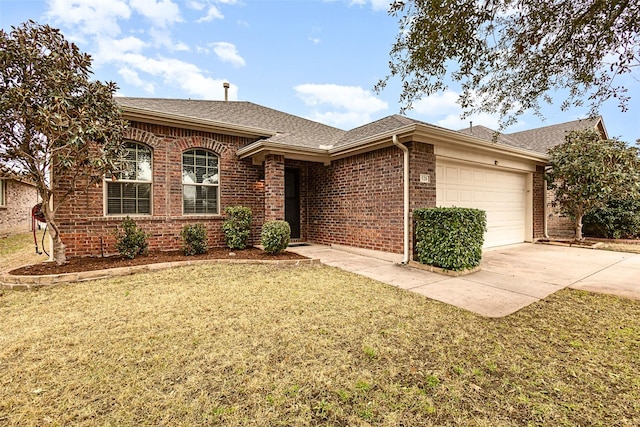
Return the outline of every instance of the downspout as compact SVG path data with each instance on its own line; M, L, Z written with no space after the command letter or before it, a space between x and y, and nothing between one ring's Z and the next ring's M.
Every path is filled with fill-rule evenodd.
M403 235L404 251L402 264L408 264L410 255L409 246L409 234L410 230L409 223L410 206L409 201L409 152L408 148L399 142L396 133L392 137L393 144L402 150L404 155L403 173L404 203L404 237Z

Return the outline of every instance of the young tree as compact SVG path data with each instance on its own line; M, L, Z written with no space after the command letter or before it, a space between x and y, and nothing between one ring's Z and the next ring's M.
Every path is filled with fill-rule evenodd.
M91 63L90 56L80 52L76 45L65 40L59 30L30 21L13 28L11 32L0 31L0 164L28 178L35 183L42 201L43 210L53 242L53 257L58 264L66 263L65 246L60 237L56 215L70 195L102 180L105 174L117 170L124 148L122 137L126 124L121 117L121 111L112 97L117 88L113 82L105 83L89 80ZM50 205L54 192L56 196Z
M614 84L615 77L629 73L640 64L640 1L626 0L394 0L389 13L400 18L400 30L390 53L390 74L375 86L379 92L391 77L399 76L404 83L400 99L403 108L410 108L414 101L446 89L445 78L461 83L462 91L459 101L465 113L481 112L500 113L504 125L512 124L520 114L529 109L540 115L540 101L551 103L549 92L566 89L566 98L560 107L580 106L587 98L594 116L603 101L616 97L623 112L627 108L628 98L626 88Z
M559 207L560 211L574 220L576 236L576 240L583 240L582 231L582 220L585 214L594 209L605 207L610 200L628 200L640 197L640 159L638 149L618 140L603 140L600 134L594 130L588 129L583 131L573 131L566 136L565 142L549 150L549 154L551 158L549 170L546 176L549 190L554 191L555 197L551 204Z

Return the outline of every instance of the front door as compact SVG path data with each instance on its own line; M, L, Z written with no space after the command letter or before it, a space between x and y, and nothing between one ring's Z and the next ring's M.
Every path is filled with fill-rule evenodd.
M300 188L299 181L300 175L298 169L291 169L287 168L285 171L285 219L289 224L291 228L291 239L300 239Z

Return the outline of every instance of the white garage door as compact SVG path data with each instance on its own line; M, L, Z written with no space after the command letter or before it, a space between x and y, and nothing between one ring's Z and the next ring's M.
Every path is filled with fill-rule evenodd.
M489 168L438 161L436 169L436 206L449 207L453 206L482 209L487 212L487 229L484 247L490 247L523 242L526 237L526 174L502 171Z

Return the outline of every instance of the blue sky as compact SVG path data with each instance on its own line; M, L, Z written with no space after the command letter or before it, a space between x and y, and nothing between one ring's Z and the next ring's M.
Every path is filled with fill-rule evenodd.
M392 81L381 94L371 91L376 82L387 74L390 48L398 30L397 18L387 15L387 0L50 0L0 0L0 27L6 31L29 19L60 28L68 39L93 56L95 79L115 81L120 88L119 94L126 96L184 98L220 100L224 98L223 81L231 82L230 99L249 101L345 129L350 129L399 111L400 81ZM498 116L485 114L461 120L454 86L449 91L417 102L407 116L452 129L467 127L469 121L492 128L497 126ZM609 135L632 143L640 137L640 73L619 80L628 87L632 99L627 112L621 112L614 101L606 104L601 110ZM505 132L518 131L572 120L586 116L586 108L561 112L559 96L555 105L544 108L545 122L528 113Z

